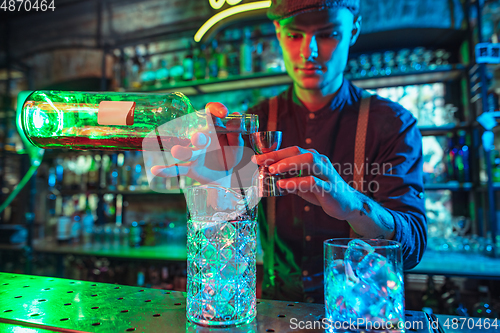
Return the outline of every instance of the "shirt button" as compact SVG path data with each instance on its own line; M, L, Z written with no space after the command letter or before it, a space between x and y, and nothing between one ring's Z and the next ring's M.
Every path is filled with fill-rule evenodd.
M309 235L307 235L305 239L307 240L305 241L311 241L311 236Z
M308 272L309 271L305 270L302 272L303 276L308 276Z
M314 119L315 118L315 114L314 113L310 113L309 116L310 119Z
M422 199L424 198L424 193L420 192L418 195L419 198Z
M307 213L308 212L310 211L310 206L305 206L304 209Z
M309 138L308 138L305 140L306 144L311 144L312 140Z

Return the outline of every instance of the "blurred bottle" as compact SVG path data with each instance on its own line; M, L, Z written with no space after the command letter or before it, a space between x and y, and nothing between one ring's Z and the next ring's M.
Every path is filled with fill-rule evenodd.
M469 153L469 146L467 142L466 132L462 130L458 132L458 144L455 149L456 153L455 160L455 171L457 178L458 182L470 182Z
M106 175L107 180L106 184L108 189L112 191L116 191L118 188L118 180L119 176L118 167L118 155L113 153L110 157L109 169L107 170Z
M156 245L156 241L155 237L154 226L152 222L148 221L147 222L141 221L140 225L141 225L142 232L141 236L142 240L141 245L148 246L152 246Z
M260 39L255 43L254 47L255 51L255 56L253 62L253 72L256 73L260 73L264 71L264 65L263 54L264 42Z
M90 169L88 175L88 186L87 186L89 190L94 190L99 188L99 174L101 163L101 156L99 155L93 155L95 156L90 156L91 158L91 164Z
M408 49L402 49L398 51L396 56L397 70L398 73L404 73L408 72L409 68L409 60L410 50Z
M189 43L188 49L182 63L183 65L183 80L186 81L190 81L194 79L194 72L193 51L193 47L192 43Z
M73 244L80 244L81 242L82 230L82 218L83 212L79 211L81 210L76 210L74 214L72 219L70 235L72 245Z
M169 81L169 71L167 65L167 63L165 59L160 59L159 62L158 66L155 73L155 79L156 81L154 86L158 88L166 85Z
M385 75L391 75L394 71L396 67L395 54L395 52L393 51L387 51L383 53L384 69Z
M129 63L126 75L128 75L129 88L136 89L140 88L142 83L141 80L141 76L142 72L145 68L145 60L143 54L142 47L141 49L138 45L135 49L132 57L129 57Z
M139 286L141 287L145 285L145 270L146 269L142 268L138 271L137 276L137 286Z
M184 72L184 68L180 62L179 63L179 59L177 55L174 55L172 59L172 64L170 68L170 84L175 84L180 82L183 81Z
M129 50L124 50L122 53L121 57L120 80L121 78L120 87L124 89L129 89L131 86L131 82L130 80L132 72L132 65L133 65L132 61L131 56L128 51Z
M82 218L82 242L84 246L90 246L92 241L92 234L94 226L95 219L95 215L92 210L90 200L91 200L89 196L87 196L87 200L85 210L85 212Z
M454 137L453 133L449 132L451 133L447 133L447 144L444 153L444 163L446 168L447 180L450 181L457 180L455 173L455 159L457 152L455 149Z
M444 284L441 288L440 293L441 293L440 302L440 314L454 315L462 317L468 317L467 309L464 305L461 300L460 289L451 279L447 277Z
M376 52L371 54L371 66L370 71L372 76L375 76L384 75L383 67L382 54L378 52Z
M153 69L153 63L149 57L146 61L144 70L141 72L140 77L140 85L147 88L149 87L153 87L155 82L156 76L156 70Z
M227 46L223 49L219 44L216 49L214 54L217 58L218 72L217 78L222 79L227 78L229 74L228 50L226 49L230 46Z
M134 221L131 225L129 232L129 246L132 247L139 247L141 244L141 236L142 232L141 227L138 223L139 222Z
M493 318L498 318L499 314L493 305L491 301L491 295L488 286L481 285L478 287L479 297L479 303L474 304L472 312L472 317Z
M253 73L252 54L253 48L251 40L251 31L249 27L245 27L243 32L244 38L243 36L243 41L240 46L239 58L240 62L239 66L241 67L239 71L241 75L247 75Z
M492 171L492 177L494 182L500 182L500 151L498 150L493 150L491 151Z
M124 157L124 162L122 168L120 186L120 190L130 189L130 187L132 184L132 177L134 165L134 156L133 152L127 151L123 153Z
M358 57L360 68L360 77L373 76L373 74L371 71L371 64L370 57L366 54L362 54Z
M429 276L428 279L426 292L422 298L423 306L422 311L423 311L430 314L435 313L439 313L439 304L438 293L435 287L435 284L432 276Z
M101 172L100 179L100 188L102 189L106 188L108 183L110 170L111 170L111 160L109 155L105 153L102 157L102 161L100 171Z
M217 52L217 41L215 38L212 42L211 46L209 47L207 51L208 55L207 57L208 65L208 77L211 78L218 78L219 72L219 62Z
M268 48L264 49L263 54L264 63L266 68L266 72L279 73L285 71L284 65L284 61L281 54L281 49L277 40L273 39L269 44Z
M227 53L228 74L232 76L236 76L240 75L240 54L238 48L236 47L232 44L227 44L225 49L226 55Z
M199 48L195 48L194 53L193 59L194 65L194 76L196 80L203 80L208 77L206 76L208 75L207 62L205 48L206 48L204 44L202 44Z
M63 175L63 179L62 188L66 190L70 189L72 184L74 183L74 173L70 170L69 166L70 162L70 158L68 157L64 157L66 158L63 158L61 162L62 162Z

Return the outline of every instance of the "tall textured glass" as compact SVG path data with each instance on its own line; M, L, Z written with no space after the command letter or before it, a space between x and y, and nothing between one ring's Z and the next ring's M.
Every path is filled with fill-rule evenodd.
M106 150L147 150L159 148L163 151L169 151L175 145L188 145L193 134L198 131L210 132L215 130L220 133L229 131L224 125L230 122L230 131L245 134L255 132L258 125L256 115L230 115L223 119L213 118L213 122L208 118L205 110L195 111L188 98L181 93L159 94L107 92L41 91L34 91L25 101L22 109L21 120L23 131L32 144L40 148L61 148L85 150L89 149Z
M229 189L217 186L205 185L189 188L185 191L189 213L187 247L188 256L187 271L187 317L190 321L199 325L214 327L226 327L250 322L256 317L256 238L257 228L256 217L257 189L253 187L243 190Z
M324 242L324 267L326 316L329 326L329 332L336 332L346 327L351 327L348 323L355 323L357 329L376 330L383 329L404 329L404 292L402 251L400 243L393 241L373 239L368 240L352 239L332 239Z

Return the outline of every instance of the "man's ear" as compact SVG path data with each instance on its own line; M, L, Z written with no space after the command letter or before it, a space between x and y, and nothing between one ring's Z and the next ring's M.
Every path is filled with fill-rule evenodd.
M278 40L280 40L281 32L281 27L278 21L276 20L274 20L273 23L275 27L276 37L277 35Z
M360 16L358 16L354 21L351 39L350 44L350 46L354 45L358 38L361 30L362 21L362 17Z

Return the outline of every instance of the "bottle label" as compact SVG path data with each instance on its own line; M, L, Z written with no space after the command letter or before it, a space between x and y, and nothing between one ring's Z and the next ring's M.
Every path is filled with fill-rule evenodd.
M98 125L134 125L134 114L136 103L132 101L101 101L99 105L98 114Z

